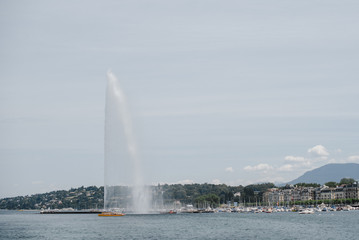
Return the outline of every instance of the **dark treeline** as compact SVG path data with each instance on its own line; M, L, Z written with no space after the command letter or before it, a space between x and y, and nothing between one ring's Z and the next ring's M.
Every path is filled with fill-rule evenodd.
M179 200L182 204L193 204L197 206L205 201L213 207L230 202L254 202L258 199L261 199L263 194L267 189L275 187L272 183L255 184L246 186L228 186L224 184L217 185L204 183L206 184L187 184L159 185L153 187L155 192L160 192L165 203L172 203ZM79 209L86 209L103 208L103 204L104 188L95 186L83 187L77 188L73 188L69 190L53 191L48 193L36 194L29 196L22 196L0 199L0 209L45 209L49 208L54 209L70 208Z
M11 210L22 209L45 209L49 208L54 209L59 208L57 209L67 208L82 209L103 208L103 201L104 191L103 187L98 187L94 186L86 187L82 187L76 188L72 188L69 190L52 191L52 192L40 194L36 194L29 196L22 196L7 198L0 199L0 209L7 209Z

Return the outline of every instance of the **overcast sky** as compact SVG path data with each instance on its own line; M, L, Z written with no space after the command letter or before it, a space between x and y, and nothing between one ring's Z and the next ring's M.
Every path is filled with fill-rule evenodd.
M0 0L0 198L89 185L103 186L104 172L104 121L106 73L110 68L120 81L129 101L146 182L150 184L163 183L224 183L234 185L268 181L283 182L292 180L306 171L331 162L359 162L359 46L359 3L355 1L302 1L179 0L137 1L22 1Z

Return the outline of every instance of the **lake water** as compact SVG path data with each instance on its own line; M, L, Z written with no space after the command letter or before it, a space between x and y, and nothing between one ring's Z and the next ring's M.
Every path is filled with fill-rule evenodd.
M44 215L34 212L0 211L0 239L359 239L359 211L339 212L325 212L308 215L301 215L297 213L273 213L269 214L221 213L186 214L156 215L127 215L123 217L99 217L95 214L81 215Z

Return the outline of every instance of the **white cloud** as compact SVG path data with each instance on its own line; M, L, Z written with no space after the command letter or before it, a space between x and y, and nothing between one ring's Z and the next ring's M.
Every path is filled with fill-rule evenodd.
M279 165L271 165L264 163L259 164L254 166L249 165L243 168L246 172L253 172L257 171L261 178L257 178L257 182L260 181L275 181L279 182L290 181L306 172L314 169L328 163L338 163L359 162L359 155L350 156L346 158L336 159L331 157L328 151L323 145L317 145L307 150L312 155L307 157L289 155L285 156L284 159L283 164ZM337 149L336 152L340 152L342 151Z
M328 163L359 163L359 155L355 155L351 156L347 157L349 158L343 159L344 158L340 159L334 159L334 158L329 160Z
M314 154L319 156L324 157L329 156L329 154L327 150L324 146L320 145L317 145L312 148L308 149L308 153Z
M359 162L359 155L356 155L348 157L348 162Z
M264 171L271 170L274 168L268 164L260 163L262 164L260 164L253 166L248 166L244 167L244 170L247 171Z
M286 182L291 180L292 179L287 179L281 176L270 176L262 178L261 178L256 181L256 183L272 182L273 183L281 183Z
M218 185L222 183L221 182L219 179L213 179L212 182L212 184Z
M293 171L294 169L294 165L288 164L286 164L280 167L279 168L278 170L281 171Z
M187 184L193 184L194 182L194 181L189 179L185 179L185 180L178 181L177 183L180 184L184 184L182 185Z
M287 156L285 158L285 161L294 162L304 162L308 160L303 157Z
M229 172L233 172L235 170L231 167L228 167L224 169L226 170L224 171Z

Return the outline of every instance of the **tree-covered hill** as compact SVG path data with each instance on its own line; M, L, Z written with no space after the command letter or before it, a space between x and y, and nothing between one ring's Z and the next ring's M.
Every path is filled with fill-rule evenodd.
M275 187L273 183L268 183L244 186L228 186L224 184L218 185L210 184L204 183L206 184L191 184L181 185L181 184L167 185L169 184L154 186L156 192L160 192L165 203L171 203L175 201L179 201L183 204L195 204L207 198L219 199L214 201L219 204L226 203L229 201L246 202L255 202L256 198L260 199L263 193L269 188ZM82 209L99 209L103 208L103 204L104 188L95 186L74 188L68 190L52 191L52 192L40 194L36 194L29 196L22 196L0 199L0 209L57 209L67 208Z
M82 209L103 208L103 196L104 192L103 187L98 188L97 186L83 187L73 188L69 190L52 191L52 192L40 194L36 194L29 196L21 196L9 198L0 199L0 209L45 209L49 208L54 209L59 208L57 209L67 208Z

